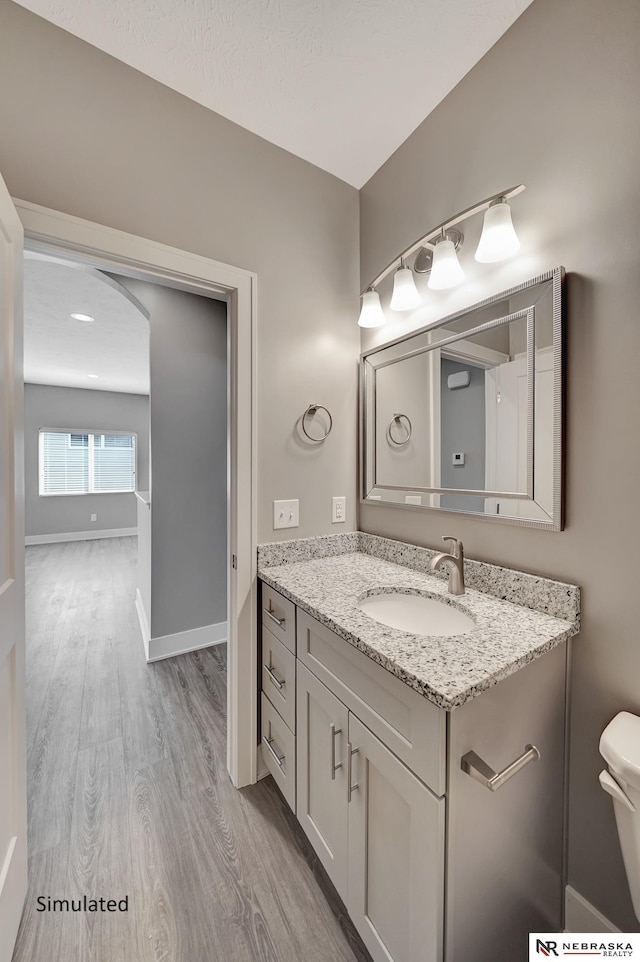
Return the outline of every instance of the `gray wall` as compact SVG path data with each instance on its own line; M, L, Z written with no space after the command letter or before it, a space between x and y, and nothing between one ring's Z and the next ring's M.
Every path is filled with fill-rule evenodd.
M472 237L460 253L469 283L448 295L432 296L422 315L411 318L416 327L426 315L439 316L561 263L568 269L566 531L554 534L432 512L412 512L372 506L361 510L362 529L436 547L445 531L462 537L468 555L579 583L583 586L583 631L574 644L569 835L569 882L624 931L640 929L632 910L618 844L611 801L598 786L600 732L621 708L640 713L640 652L637 605L640 451L638 428L640 335L640 228L640 128L637 99L640 82L640 6L636 0L535 0L510 30L363 188L361 212L362 286L403 247L448 216L503 187L522 182L529 188L511 206L523 247L519 256L503 265L476 265ZM466 235L479 230L481 219L464 225Z
M227 312L226 303L142 281L118 278L142 302L150 314L151 540L150 631L154 638L226 621L227 517Z
M431 475L430 422L428 417L432 389L430 371L430 353L423 353L379 369L376 373L376 479L378 484L413 486L423 487L429 485ZM411 423L411 436L408 442L401 445L394 445L389 439L388 434L390 422L397 413L405 415ZM397 442L406 438L407 424L404 419L400 424L394 423L390 433Z
M258 540L264 541L350 530L355 526L358 327L358 192L343 182L224 119L8 1L0 2L0 90L0 168L12 195L258 273ZM323 445L302 444L295 422L312 401L329 406L334 420L333 432ZM300 497L300 528L272 531L272 500ZM346 525L331 525L331 496L347 495Z
M485 410L485 383L484 370L468 363L457 362L443 357L441 361L441 483L443 487L475 489L485 489L485 445L486 433ZM442 495L440 504L444 507L484 511L484 498L475 498L452 495ZM449 374L467 370L470 374L470 384L466 389L449 390L447 382ZM465 465L453 465L452 458L453 452L465 453Z
M138 525L135 494L92 494L58 497L39 497L38 434L40 428L77 428L130 431L137 433L137 489L149 488L149 396L30 384L25 387L25 490L26 532L28 536L123 528L134 528ZM97 522L90 522L91 513L97 514Z

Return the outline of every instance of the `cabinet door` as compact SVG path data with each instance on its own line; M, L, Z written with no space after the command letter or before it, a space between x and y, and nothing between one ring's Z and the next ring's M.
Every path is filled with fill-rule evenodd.
M355 716L349 715L349 740L352 746L351 767L351 800L348 806L349 860L348 911L375 962L437 962L442 959L445 803L420 782Z
M298 661L297 668L297 817L342 899L346 901L347 891L347 808L346 755L348 712L344 705Z

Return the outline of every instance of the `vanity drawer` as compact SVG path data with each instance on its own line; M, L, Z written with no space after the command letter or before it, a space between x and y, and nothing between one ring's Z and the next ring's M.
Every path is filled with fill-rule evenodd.
M266 627L291 651L295 654L296 650L296 609L294 604L263 582L262 587L262 624Z
M295 737L263 692L261 698L261 735L262 757L265 764L292 810L296 811Z
M296 659L292 652L279 641L266 626L263 626L262 637L262 690L291 730L295 735L296 677Z
M446 712L435 705L300 609L297 611L297 657L425 783L439 796L445 795L446 787L445 767L446 761Z

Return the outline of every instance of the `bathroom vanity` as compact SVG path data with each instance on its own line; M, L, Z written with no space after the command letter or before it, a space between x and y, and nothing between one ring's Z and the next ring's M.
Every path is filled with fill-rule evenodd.
M562 926L566 660L569 639L579 631L579 590L575 587L475 562L466 562L468 592L454 600L444 578L426 573L432 551L358 533L261 547L260 554L262 649L261 732L263 760L317 852L373 959L397 962L476 962L526 959L528 931L558 931ZM456 605L471 620L465 634L445 636L411 633L379 623L358 606L365 598L392 592Z

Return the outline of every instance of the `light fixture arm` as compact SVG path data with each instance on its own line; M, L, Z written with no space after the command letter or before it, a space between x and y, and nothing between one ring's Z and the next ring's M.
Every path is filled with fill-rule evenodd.
M478 213L503 200L507 200L516 196L527 188L523 185L518 185L508 189L500 191L462 211L433 228L410 245L399 255L395 256L380 273L367 284L363 292L376 287L385 279L398 264L422 247L433 250L436 246L432 241L444 232Z

